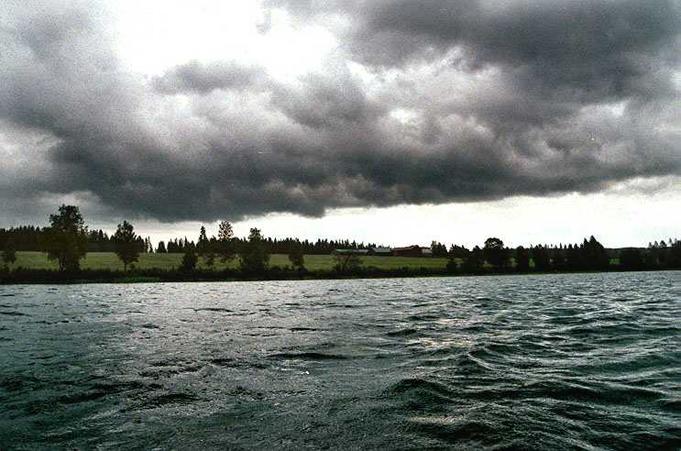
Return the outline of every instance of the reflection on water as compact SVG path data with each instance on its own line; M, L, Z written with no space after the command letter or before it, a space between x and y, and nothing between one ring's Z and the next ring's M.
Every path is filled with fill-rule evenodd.
M0 448L178 448L299 448L342 447L422 448L427 446L539 448L681 448L681 272L648 273L288 282L0 287Z

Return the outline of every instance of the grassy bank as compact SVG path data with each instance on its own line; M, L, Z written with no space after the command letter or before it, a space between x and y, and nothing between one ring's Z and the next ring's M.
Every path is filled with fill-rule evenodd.
M361 258L363 266L385 270L406 268L413 269L425 268L432 269L444 269L448 260L444 258L388 257L367 256ZM141 270L161 270L170 271L178 268L182 259L182 254L141 254L138 263L135 264L135 268ZM86 270L98 270L123 271L123 265L113 252L91 252L81 262L81 269ZM33 270L57 270L56 262L47 260L47 254L40 252L17 252L17 261L9 267L12 269L21 268ZM310 271L331 271L335 263L332 255L305 255L305 267ZM222 271L237 268L238 259L223 264L217 258L214 267L209 269L201 260L197 269L204 270ZM282 254L272 254L270 261L271 266L285 267L290 265L288 257Z
M195 271L185 272L179 270L183 254L141 254L137 263L125 273L123 265L114 253L106 252L91 252L81 262L81 270L73 273L59 273L56 262L48 260L47 255L41 252L17 252L17 261L9 267L9 271L5 269L0 269L0 283L81 283L114 282L119 283L142 282L154 282L254 280L313 279L371 277L408 277L446 274L447 258L385 257L367 256L361 258L362 266L350 273L340 274L334 270L335 261L332 255L305 255L305 270L297 271L292 268L287 255L279 254L271 255L270 268L265 274L250 274L239 271L238 258L226 263L217 260L213 266L208 268L201 259Z
M17 261L7 269L0 265L0 284L33 283L90 283L109 282L120 283L153 282L214 281L252 280L289 280L312 279L412 277L456 275L518 274L512 259L510 267L495 269L487 264L473 272L466 272L461 266L462 262L457 259L458 269L447 269L447 258L390 257L365 256L361 258L362 266L350 272L339 273L334 269L335 261L331 255L305 255L305 270L299 271L292 268L286 255L276 254L271 256L270 269L261 274L250 274L240 271L237 258L227 263L218 262L210 269L201 261L195 271L185 272L179 269L183 254L142 254L137 264L124 273L121 262L114 253L89 253L81 262L81 270L76 272L58 272L56 262L48 260L44 252L17 252ZM611 261L611 267L604 271L621 271L618 264ZM525 273L538 273L532 264ZM548 271L553 272L592 272L579 270L575 271Z

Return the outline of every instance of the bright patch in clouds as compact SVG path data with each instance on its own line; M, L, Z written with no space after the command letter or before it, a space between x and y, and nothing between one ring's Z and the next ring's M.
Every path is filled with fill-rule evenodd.
M335 38L328 30L316 25L294 25L288 14L281 10L265 11L261 1L254 0L210 1L206 0L189 2L183 1L154 0L146 1L120 0L108 6L116 18L114 32L117 39L117 52L126 66L132 71L151 76L159 75L176 65L189 61L209 63L214 61L235 60L245 64L256 64L266 68L270 74L278 78L294 78L310 71L320 70L323 59L338 45Z

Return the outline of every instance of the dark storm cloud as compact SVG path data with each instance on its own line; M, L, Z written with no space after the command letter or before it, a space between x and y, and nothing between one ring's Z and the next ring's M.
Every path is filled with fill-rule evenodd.
M207 93L219 89L242 89L253 86L258 80L263 70L255 67L245 67L235 63L216 63L207 65L194 61L176 67L161 77L155 78L154 83L155 87L162 93L175 93L186 92Z
M107 38L105 9L96 2L10 2L0 6L5 21L0 29L0 132L0 150L13 162L0 164L3 210L16 213L25 205L42 205L60 195L77 195L115 214L151 217L163 220L233 218L282 211L321 216L327 208L496 199L519 194L540 195L601 190L613 182L638 177L681 175L679 32L681 28L679 2L587 1L376 1L272 2L301 20L329 27L337 36L342 50L319 71L286 83L271 76L263 68L225 61L184 63L149 81L123 71ZM181 105L174 94L185 94Z
M540 101L573 101L581 103L638 96L646 98L679 94L671 81L671 71L678 70L681 52L679 33L681 29L681 3L676 0L645 2L634 0L499 1L469 0L464 1L438 0L419 2L408 0L389 0L321 2L288 0L273 0L271 4L285 8L305 20L322 20L327 17L338 16L345 18L350 25L341 29L342 45L354 60L380 68L391 68L435 61L446 57L452 65L474 72L493 67L503 70L517 92L517 101L527 97L540 97Z
M358 59L371 64L394 66L410 61L440 57L456 45L466 52L466 63L474 68L486 64L506 63L512 66L538 66L558 76L558 71L547 63L558 64L568 69L562 77L566 82L571 80L581 85L584 77L590 78L601 73L609 80L613 74L608 70L603 71L604 65L620 71L623 76L641 72L634 57L643 57L643 64L652 62L646 56L651 56L666 48L672 58L673 45L681 27L680 4L675 0L663 0L652 3L633 0L567 0L563 1L491 0L435 0L416 2L409 0L320 1L272 0L270 4L284 8L308 21L339 14L349 20L349 26L343 29L343 45Z
M333 129L365 125L373 123L385 111L385 107L371 102L366 96L359 85L346 72L341 75L337 73L335 78L318 75L304 77L302 81L302 88L297 89L284 86L273 86L273 105L297 123L315 129Z

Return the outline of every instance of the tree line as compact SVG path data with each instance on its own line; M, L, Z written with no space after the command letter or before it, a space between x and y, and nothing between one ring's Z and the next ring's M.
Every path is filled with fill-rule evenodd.
M377 247L375 243L368 243L346 240L339 240L319 239L315 241L306 240L302 240L295 238L288 238L280 239L268 237L263 237L263 244L271 254L288 254L295 251L301 251L307 255L329 255L336 249L368 249ZM166 241L160 241L154 251L157 253L184 253L187 248L192 248L196 249L198 242L185 237L183 238L176 238ZM236 247L247 242L247 238L234 237ZM208 238L210 243L214 244L217 237Z
M9 243L18 251L44 251L50 234L50 227L41 227L29 225L30 226L19 226L6 229L0 227L0 244ZM85 234L87 252L114 252L115 245L114 236L108 234L102 230L91 230L87 229ZM137 235L135 243L140 253L144 253L153 252L153 246L149 237L143 238Z
M681 241L669 239L650 243L647 249L629 248L621 250L614 255L592 236L581 243L553 246L542 245L511 248L506 247L501 239L494 237L488 238L481 247L477 245L471 249L461 245L452 245L448 248L440 242L433 241L431 247L433 256L447 258L446 271L450 273L523 272L602 271L612 269L636 270L681 268ZM1 256L6 265L16 262L16 250L37 250L46 252L49 259L57 262L60 271L77 271L80 267L80 261L88 252L99 251L114 252L122 262L125 270L139 261L140 254L154 251L149 238L142 238L135 233L133 225L126 220L118 225L115 234L109 235L100 230L89 231L77 206L61 205L57 212L49 216L50 226L42 228L26 226L0 230ZM376 245L346 241L320 240L313 242L291 238L280 240L265 238L259 229L252 228L247 238L235 238L231 222L224 220L219 223L217 236L208 236L205 227L200 227L198 240L178 239L158 243L155 253L179 252L183 254L180 270L187 272L194 271L199 261L211 269L216 261L227 262L237 259L239 270L246 274L261 274L268 270L270 253L287 254L292 269L301 272L305 271L304 255L309 254L330 254L335 249L367 249ZM348 253L335 256L335 271L352 273L362 266L362 260L358 255Z
M433 242L433 255L449 258L448 267L451 271L460 271L470 273L482 272L486 267L498 271L506 271L527 272L531 271L546 272L589 271L603 271L611 269L636 270L681 269L681 241L670 239L648 244L648 249L628 248L610 252L592 235L581 243L553 246L539 245L526 248L520 245L514 249L505 247L503 241L497 238L488 238L482 247L476 246L470 250L463 246L452 245L446 253L442 251L443 244Z
M92 232L88 230L78 206L62 205L55 214L50 215L48 228L20 227L7 230L0 236L2 247L2 259L6 265L15 263L17 249L26 250L29 245L31 250L45 251L49 260L56 261L60 272L74 272L80 270L80 262L92 248L109 250L115 253L122 263L126 272L131 265L139 261L140 253L153 251L149 238L143 239L135 233L133 225L127 221L118 224L116 231L111 237L100 231ZM235 238L231 224L227 221L221 221L217 237L208 238L202 226L197 244L185 239L180 248L183 252L182 262L180 267L181 271L192 271L196 268L199 258L204 258L206 266L213 266L217 257L225 263L239 256L240 270L245 273L262 273L268 268L269 256L266 241L258 228L252 228L247 239L243 240ZM291 264L302 267L302 254L291 252ZM19 242L20 246L15 245L15 240Z
M291 238L278 239L274 238L263 238L265 246L271 254L288 254L294 251L302 250L303 254L310 255L329 255L336 249L365 249L377 247L376 243L368 243L346 240L339 240L319 239L314 241ZM50 227L25 226L19 226L6 229L0 227L0 245L9 241L17 251L44 251ZM149 237L143 238L137 235L136 242L140 253L184 253L187 248L196 248L196 240L181 237L159 242L154 248ZM116 246L114 236L100 230L86 230L87 252L114 252ZM234 237L237 243L244 244L248 239Z

